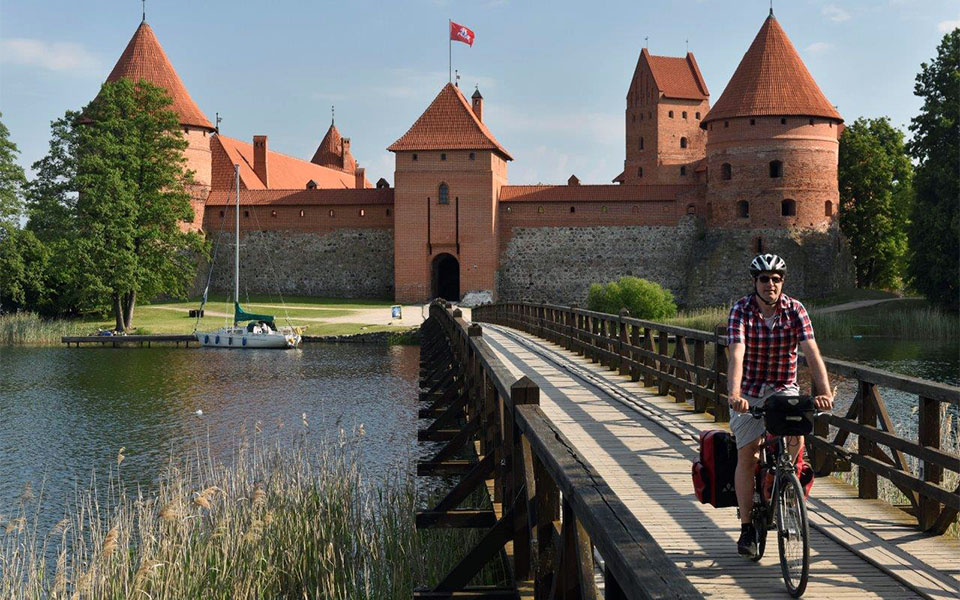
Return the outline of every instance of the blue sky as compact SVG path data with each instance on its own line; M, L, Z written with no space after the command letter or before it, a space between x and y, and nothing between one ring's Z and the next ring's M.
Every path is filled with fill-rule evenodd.
M607 183L620 172L624 155L623 116L625 92L646 36L653 55L683 56L688 39L715 103L767 14L769 0L575 2L515 0L340 2L277 0L270 2L147 0L147 18L193 98L212 121L219 111L223 134L250 141L255 133L268 135L271 149L308 160L330 123L330 104L336 104L336 123L371 180L393 177L393 156L384 149L406 131L447 81L447 18L468 26L477 33L474 47L453 44L453 66L461 72L461 87L468 96L477 83L485 98L484 121L516 160L508 166L510 183L562 183L573 172L585 183ZM960 25L960 5L954 0L774 0L774 12L824 93L849 123L861 116L887 116L904 129L921 104L912 92L920 63L931 59L944 32ZM47 151L50 121L91 101L140 22L140 0L1 1L0 6L0 109L26 168Z

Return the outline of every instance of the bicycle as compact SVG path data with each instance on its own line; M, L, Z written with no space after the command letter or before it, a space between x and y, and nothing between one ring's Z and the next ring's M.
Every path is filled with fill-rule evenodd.
M807 585L809 570L809 530L804 490L796 472L796 466L787 448L786 437L807 435L813 431L813 422L816 415L813 398L809 396L774 395L767 399L763 407L750 407L749 412L755 419L764 418L767 431L774 437L766 436L760 448L760 459L755 477L754 500L751 519L757 538L758 553L752 560L759 561L763 555L768 531L776 529L778 533L778 547L782 573L788 593L795 598L803 594ZM771 473L773 479L769 494L764 490Z

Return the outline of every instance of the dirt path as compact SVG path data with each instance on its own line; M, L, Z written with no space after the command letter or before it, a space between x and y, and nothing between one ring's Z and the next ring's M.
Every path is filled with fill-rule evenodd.
M367 308L354 310L350 310L350 314L327 318L315 317L295 317L291 319L298 322L339 323L345 323L369 325L389 325L407 327L419 326L424 320L426 313L426 305L404 305L402 309L402 319L393 319L390 307ZM158 309L186 313L191 309L186 308L167 306L150 306ZM227 313L205 309L205 316L212 317L229 317L233 315ZM464 318L469 319L469 309L462 309L464 313ZM306 308L298 306L297 309Z
M897 301L914 299L916 298L888 298L881 299L854 301L836 305L820 308L811 308L809 312L814 312L818 314L825 314L855 310L883 303Z

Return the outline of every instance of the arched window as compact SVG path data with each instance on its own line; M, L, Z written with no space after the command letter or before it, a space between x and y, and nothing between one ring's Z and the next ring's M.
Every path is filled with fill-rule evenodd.
M796 216L796 202L792 199L784 199L781 203L781 216Z
M670 110L672 111L668 111L668 117L672 119L673 117L674 119L674 111Z
M638 167L638 177L642 178L643 176L643 171L642 167Z
M696 215L696 208L694 204L688 204L686 208L686 214L689 215Z
M331 208L328 212L328 216L331 217L335 217L335 211L332 209ZM301 216L303 216L302 212L304 211L301 211Z
M449 189L446 183L441 183L439 187L438 194L438 204L449 204Z
M774 160L769 163L769 173L771 178L779 178L783 176L783 165L782 161Z
M680 140L680 147L683 148L687 148L687 138L685 137L681 137Z
M682 111L682 117L683 119L687 119L688 116L686 111Z
M358 214L360 217L364 217L365 215L365 209L359 209Z
M833 205L831 201L827 200L824 204L824 215L827 216L832 216L833 214Z
M738 218L749 218L749 201L742 200L737 202L737 214Z
M639 140L639 149L642 150L644 149L644 138L641 136Z
M696 112L695 114L695 118L698 120L702 119L701 118L701 114L700 112Z
M682 176L686 176L686 166L681 166L680 169L680 175Z
M575 207L574 206L570 206L569 212L571 213L575 213L576 211Z
M538 213L543 214L544 212L544 207L542 206L538 206Z
M723 163L721 166L721 175L723 180L728 180L732 179L732 166L728 163Z

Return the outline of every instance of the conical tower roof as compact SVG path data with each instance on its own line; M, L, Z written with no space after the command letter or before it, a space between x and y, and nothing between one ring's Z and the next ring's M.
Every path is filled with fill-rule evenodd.
M700 124L705 128L710 121L737 117L760 116L804 116L829 118L842 122L842 118L826 98L807 69L795 48L778 22L771 13L764 23L720 97Z
M499 153L509 161L513 158L497 141L489 130L477 117L470 105L456 86L448 83L419 118L403 136L386 149L390 151L423 150L452 150L463 149L480 150L489 149Z
M172 100L172 109L179 115L181 124L214 130L210 122L192 99L173 67L151 28L146 22L142 22L133 36L107 79L108 83L123 78L136 82L142 79L152 84L166 89Z
M337 168L341 168L342 164L341 150L342 146L342 137L338 130L332 121L331 124L310 162L323 166Z

